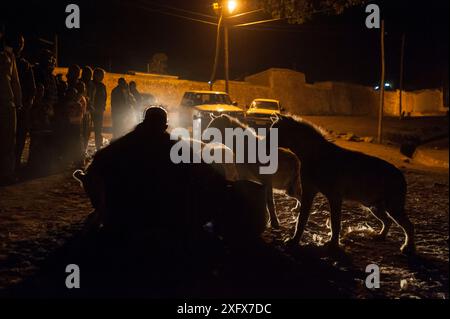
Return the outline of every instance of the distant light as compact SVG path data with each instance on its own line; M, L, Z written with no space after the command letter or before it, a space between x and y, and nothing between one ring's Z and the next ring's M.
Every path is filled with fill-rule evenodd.
M387 88L392 88L392 87L391 83L387 82L385 82L384 87ZM374 86L374 90L376 90L376 91L380 89L380 87L381 86L378 85Z
M216 3L213 3L213 9L215 10L219 10L220 6L218 2L214 2Z
M228 3L228 10L231 15L235 10L237 7L237 1L233 0L229 0Z
M208 84L211 85L213 83L210 81L208 81Z

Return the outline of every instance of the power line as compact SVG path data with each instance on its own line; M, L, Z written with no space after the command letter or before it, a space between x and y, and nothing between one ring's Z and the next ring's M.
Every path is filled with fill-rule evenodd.
M283 20L283 18L276 18L270 19L257 21L235 25L230 26L233 28L238 28L242 30L257 31L272 31L298 33L311 32L340 33L336 30L326 30L325 32L322 30L301 30L287 26L277 26L255 27L251 27L260 24ZM218 26L218 23L213 22L194 18L183 15L145 6L133 4L133 6L139 9L142 9L148 12L160 13L166 15L175 17L186 20L205 24L214 26ZM261 9L259 9L229 17L232 18L248 14L259 11L264 11ZM196 12L182 9L178 9L190 13L194 13ZM168 9L173 7L164 5ZM206 16L211 17L213 16L203 15ZM163 5L159 6L163 7Z
M211 25L216 26L219 24L212 22L198 19L185 16L160 10L151 8L145 7L141 5L133 5L137 8L150 12L152 12L164 14L170 16L176 17L178 18L187 20L201 23Z
M352 29L330 29L308 28L303 28L301 29L293 27L285 26L276 26L270 25L268 26L254 26L256 27L249 26L239 27L240 30L257 31L272 31L277 32L300 33L317 33L331 35L339 35L352 33L352 36L358 35L365 36L371 31L363 29L358 30Z
M37 40L43 43L50 45L54 45L54 42L51 41L43 38L37 38Z
M257 9L255 10L254 10L238 14L231 16L227 17L230 18L228 19L235 18L251 14L264 11L263 9Z
M239 27L242 27L254 25L265 23L276 21L283 20L280 18L273 18L275 19L270 19L257 21L251 22L235 25L231 26L235 28Z
M216 17L211 15L206 14L194 11L192 11L176 7L151 1L141 1L141 4L145 5L148 4L162 8L170 10L177 11L193 15L200 16L206 18L212 19L216 19Z

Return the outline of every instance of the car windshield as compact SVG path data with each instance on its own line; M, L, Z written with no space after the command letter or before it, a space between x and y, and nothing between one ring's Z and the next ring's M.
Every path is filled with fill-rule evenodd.
M278 104L277 102L269 101L254 101L252 104L252 108L260 109L277 110L279 109Z
M182 105L187 106L193 106L209 104L225 104L229 105L233 104L229 96L225 94L209 93L189 93L191 94L186 94L182 102Z

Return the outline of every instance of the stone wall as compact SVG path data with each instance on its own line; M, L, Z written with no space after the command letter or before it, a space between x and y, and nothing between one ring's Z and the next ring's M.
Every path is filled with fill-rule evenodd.
M285 69L271 69L248 77L243 81L230 81L230 92L231 98L244 108L255 98L270 98L279 99L287 112L306 115L378 115L379 97L379 92L375 92L372 88L348 83L332 82L307 83L303 73ZM185 91L192 90L208 90L210 86L206 83L179 79L173 76L163 76L140 73L132 74L123 74L107 73L104 80L108 93L106 117L106 125L110 124L110 92L116 85L119 78L123 77L128 81L135 81L138 85L140 92L153 94L158 102L166 106L170 112L175 112ZM403 92L403 108L409 116L441 115L446 113L448 109L444 107L442 90L424 90L423 91ZM387 91L385 97L385 116L398 116L399 110L399 91ZM225 84L222 79L214 84L214 91L224 91ZM57 68L54 73L67 74L67 68Z
M336 82L322 82L310 84L306 82L304 74L286 69L271 69L250 76L245 79L249 84L256 84L270 86L272 95L277 97L288 111L298 114L311 115L378 115L379 101L379 93L372 88L348 83ZM442 90L421 90L423 91L403 92L403 109L408 116L433 116L444 115L449 110L444 105L444 98ZM399 91L385 91L385 98L384 115L389 116L399 116Z

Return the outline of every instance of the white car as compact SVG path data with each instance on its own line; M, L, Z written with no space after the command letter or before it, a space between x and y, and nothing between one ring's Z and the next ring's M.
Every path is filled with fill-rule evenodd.
M271 123L271 117L274 115L279 115L283 110L279 101L274 99L262 99L258 98L258 99L253 100L248 109L246 113L247 117L247 123L255 125L266 125Z

